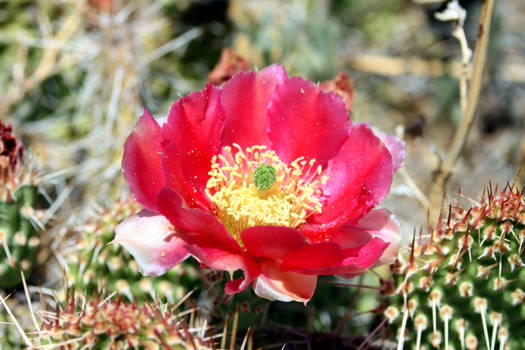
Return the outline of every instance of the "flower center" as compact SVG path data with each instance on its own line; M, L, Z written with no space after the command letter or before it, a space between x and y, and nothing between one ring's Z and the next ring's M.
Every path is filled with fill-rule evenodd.
M273 150L267 150L266 146L256 145L243 150L239 145L233 143L233 147L224 147L222 154L213 157L209 179L206 186L206 192L212 203L214 212L217 216L237 239L244 228L253 226L266 225L296 227L304 223L309 216L322 210L320 186L326 182L327 178L322 172L321 165L315 166L315 158L308 161L301 157L288 164L284 164Z
M263 163L257 167L254 172L254 185L258 190L263 191L270 189L277 180L275 168L265 163Z

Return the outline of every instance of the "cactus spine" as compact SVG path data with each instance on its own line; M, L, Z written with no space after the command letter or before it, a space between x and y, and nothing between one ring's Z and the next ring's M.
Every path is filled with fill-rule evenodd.
M154 303L146 303L140 306L135 302L125 302L119 297L105 297L96 291L92 297L83 296L80 300L73 295L68 294L65 305L65 309L54 313L46 313L43 319L42 329L33 341L40 348L47 349L65 348L102 349L172 349L176 350L191 349L207 350L212 348L213 344L212 338L205 336L208 330L195 310L179 312L175 304L161 304L158 300Z
M11 133L11 126L3 124L0 119L0 288L11 288L21 283L20 268L28 276L36 262L38 248L40 244L38 229L41 225L38 217L40 212L34 209L38 190L39 179L30 162L25 160L23 154L23 147Z
M457 208L450 210L448 219L431 232L429 239L425 242L421 237L413 240L409 254L400 256L391 266L393 279L383 284L388 305L384 313L397 337L398 349L406 348L477 349L525 349L525 338L522 333L525 326L525 273L522 260L525 247L525 197L517 189L507 186L505 190L494 195L490 190L481 202L468 210Z

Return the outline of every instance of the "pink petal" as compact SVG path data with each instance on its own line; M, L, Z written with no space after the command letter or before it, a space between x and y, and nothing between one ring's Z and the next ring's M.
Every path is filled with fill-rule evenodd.
M222 224L212 215L199 209L187 208L184 204L181 196L175 191L167 187L160 191L157 205L161 213L166 216L173 225L177 227L177 236L187 243L185 247L189 253L206 265L214 269L232 272L239 269L245 271L245 276L228 282L225 288L226 293L233 294L243 290L259 275L259 267L249 256L243 253L240 246Z
M332 266L340 265L345 257L343 250L337 244L329 242L324 242L320 243L316 243L307 245L283 255L281 269L284 271L299 271L324 268Z
M145 209L137 214L127 219L116 227L116 235L113 243L119 243L134 257L142 272L147 275L157 276L162 274L185 259L189 254L184 247L186 243L175 236L173 227L165 217L154 212Z
M352 248L363 244L373 238L379 238L389 243L388 248L384 251L379 259L375 262L374 267L390 263L396 258L400 246L401 238L401 234L399 224L393 215L386 209L372 210L360 220L357 225L346 225L341 228L334 237L333 241L337 243L344 249Z
M369 267L377 261L385 251L389 244L390 243L386 242L379 238L374 238L366 244L360 247L356 247L345 250L345 254L346 256L343 262L343 266L353 265L359 268L365 269Z
M207 182L209 178L208 173L211 167L211 158L221 150L221 136L224 124L224 114L219 97L219 90L209 83L203 91L193 93L176 101L172 106L168 115L168 121L162 128L163 137L168 142L163 151L162 165L167 185L179 192L190 207L209 208L210 202L204 191Z
M341 148L337 156L330 160L325 174L329 177L322 189L325 202L322 209L322 213L313 215L308 222L301 230L312 242L323 241L330 238L333 232L340 228L346 222L355 223L382 200L389 190L391 185L393 174L393 168L391 155L379 138L366 125L362 124L351 128L348 139Z
M235 270L240 270L244 271L244 276L239 278L228 281L225 287L225 292L230 295L240 292L246 289L260 273L260 268L248 255L241 253L234 253L225 250L194 245L185 246L191 254L203 263L213 269L228 271L232 276Z
M362 246L342 250L342 254L336 259L330 263L321 264L315 262L316 257L314 253L309 258L314 261L309 264L304 263L300 264L288 261L284 266L284 259L281 269L286 271L290 270L310 275L331 275L335 274L342 275L354 275L361 274L375 262L378 260L388 245L388 243L378 238L374 238ZM304 259L308 259L308 256L304 256ZM289 257L285 255L285 260Z
M308 244L305 236L304 236L298 231L292 228L279 226L256 226L245 229L240 235L245 247L250 255L258 257L263 257L277 259L281 258L285 254Z
M382 132L378 130L374 129L374 133L381 139L389 151L392 157L393 163L393 170L395 171L400 168L403 164L406 157L406 150L404 141L401 140L396 137Z
M273 65L264 69L260 72L243 72L235 75L222 87L221 98L225 111L226 116L223 137L223 145L229 145L236 143L244 148L256 145L269 145L267 125L267 107L272 97L275 87L288 79L285 71L283 67L278 65Z
M283 161L290 162L302 156L308 159L315 158L318 164L325 166L329 160L335 156L347 138L350 122L343 98L335 93L322 93L319 88L311 82L295 76L276 88L268 113L269 121L269 133L272 147Z
M148 111L144 109L144 114L136 125L133 131L125 142L124 149L124 153L122 161L123 175L137 201L149 209L156 210L156 195L164 185L164 178L161 167L161 141L162 139L160 127Z
M169 187L165 187L159 192L157 206L160 213L166 216L171 223L177 228L177 236L183 239L189 244L201 247L218 249L232 252L237 254L241 252L240 246L217 218L210 214L199 209L188 208L184 203L182 197L175 191Z
M255 293L260 297L272 300L277 300L285 302L294 301L303 302L305 305L312 297L316 287L317 277L302 274L294 272L285 272L280 270L277 262L269 260L261 264L262 272L257 279L254 286Z

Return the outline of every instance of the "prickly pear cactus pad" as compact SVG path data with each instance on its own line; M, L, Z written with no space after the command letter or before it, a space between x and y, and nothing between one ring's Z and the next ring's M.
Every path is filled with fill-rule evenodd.
M11 133L11 127L3 124L0 119L0 288L12 288L21 282L20 268L28 277L36 262L38 248L40 244L38 230L41 226L39 219L40 212L35 209L35 203L37 198L39 178L34 170L31 162L24 159L22 146L19 142Z
M133 198L128 199L115 201L110 208L104 209L101 214L92 218L79 233L79 239L66 255L68 284L88 293L92 292L97 286L111 292L115 291L128 300L137 300L138 302L151 301L158 297L166 297L168 301L179 299L196 286L199 279L197 270L189 264L182 264L162 275L157 277L150 277L142 275L133 257L117 244L110 244L114 237L115 227L125 219L143 208Z
M508 186L502 191L494 195L490 189L483 200L468 210L457 208L450 210L448 219L433 230L427 240L422 237L414 238L409 253L398 258L391 266L393 279L383 285L388 305L384 313L389 322L398 343L398 348L480 349L525 349L525 338L522 333L525 328L525 271L523 267L523 252L525 248L525 199L523 193Z
M108 297L96 292L92 297L84 296L80 299L68 294L64 310L46 313L42 321L42 327L33 342L39 348L53 349L62 348L67 344L67 348L74 349L80 348L87 349L156 349L162 348L175 350L194 349L200 349L204 350L212 348L214 338L208 336L208 329L195 310L178 312L178 305L170 303L164 305L158 300L153 303L138 304L127 302L116 296Z

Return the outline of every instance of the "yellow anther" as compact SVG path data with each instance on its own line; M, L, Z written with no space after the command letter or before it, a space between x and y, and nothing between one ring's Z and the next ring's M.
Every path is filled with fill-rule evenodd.
M296 159L288 164L283 163L274 151L267 150L266 146L257 145L244 149L234 143L233 148L228 146L223 149L223 153L213 157L209 179L206 186L206 193L210 199L217 216L237 239L242 230L248 227L262 225L297 227L304 223L308 217L314 213L320 213L322 209L320 188L327 180L320 165L316 166L315 159L306 160L302 157ZM264 164L275 170L275 181L272 186L264 190L255 186L254 180L255 170Z

